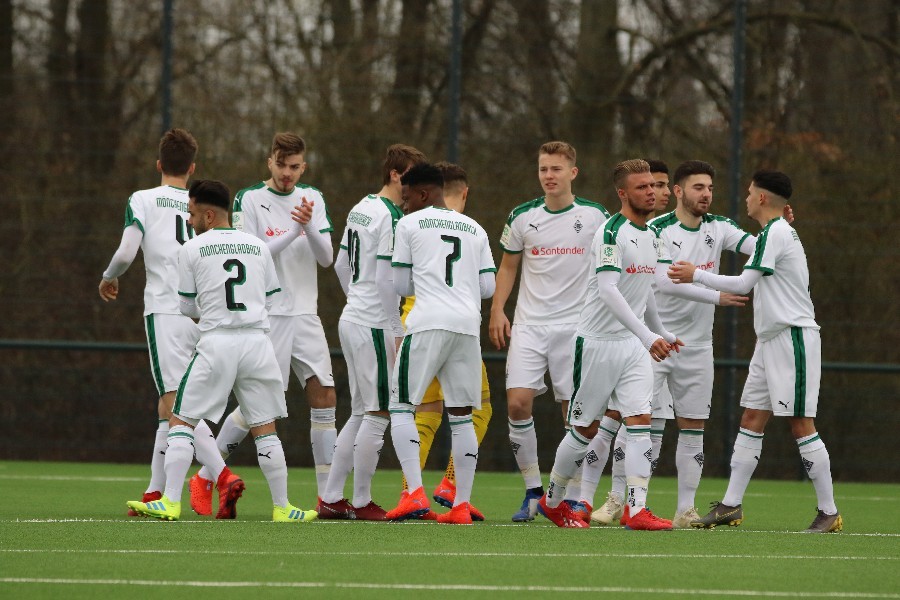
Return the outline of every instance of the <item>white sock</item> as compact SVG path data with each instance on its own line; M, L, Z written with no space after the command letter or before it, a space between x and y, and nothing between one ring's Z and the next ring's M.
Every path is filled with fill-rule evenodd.
M518 466L524 478L526 489L539 488L542 484L538 460L536 433L533 418L519 421L509 419L509 439Z
M346 480L354 465L354 450L357 434L363 421L363 415L351 415L341 429L337 436L333 454L331 467L325 489L321 497L322 501L329 503L337 502L343 498Z
M372 482L384 443L385 431L390 423L390 419L376 415L366 414L363 420L356 437L353 460L354 476L354 488L352 506L361 508L367 505L372 501L371 488Z
M170 429L167 437L168 443L165 459L165 472L166 476L165 495L171 502L180 502L185 478L194 457L194 437L193 428L185 425L178 425Z
M335 408L310 408L311 426L310 434L313 456L315 465L318 493L320 497L324 494L328 479L337 433L335 425Z
M559 505L565 497L568 484L586 455L589 441L572 428L564 437L557 449L554 463L551 472L546 497L546 502L549 507L553 508Z
M703 447L704 441L704 429L682 429L679 434L676 450L676 460L678 491L677 512L680 513L695 506L695 497L701 477L704 459Z
M600 424L597 434L589 443L583 466L580 496L579 500L589 504L593 507L597 488L609 458L610 446L620 426L619 422L608 417L604 416Z
M646 500L651 468L652 444L650 437L650 426L637 425L632 427L626 425L627 435L626 456L624 461L625 465L627 494L626 499L630 508L629 515L635 515L646 506Z
M583 483L583 470L584 464L583 460L569 481L565 498L566 501L578 502L581 498L581 491Z
M283 446L277 435L273 433L256 437L255 441L259 465L268 483L274 505L284 508L288 505L287 482L287 469Z
M664 434L666 419L658 418L653 418L651 421L650 437L651 441L651 477L658 464L660 454L660 450Z
M236 408L233 412L228 415L223 421L216 438L216 445L219 453L223 460L227 459L230 454L236 449L249 432L249 426L246 422L239 408ZM216 482L218 476L213 476L209 469L204 468L200 470L199 474L202 478Z
M206 478L216 482L225 466L225 462L217 448L215 438L207 422L201 419L198 423L194 430L194 442L195 452L197 461L213 476Z
M151 477L146 492L162 491L165 485L166 480L165 469L165 458L167 447L167 437L169 430L169 424L167 420L159 420L158 427L156 431L150 468L151 468Z
M818 509L829 515L838 513L835 502L830 467L830 458L826 448L818 433L815 433L797 440L798 447L803 465L815 488L817 499Z
M610 495L616 497L620 502L624 502L626 487L625 465L627 438L627 433L625 428L620 428L616 436L613 450L611 455L612 459L611 477L612 481Z
M744 494L761 455L764 434L741 428L737 436L731 461L731 473L728 486L722 503L728 506L736 506L741 505Z
M404 475L407 481L407 485L410 492L417 490L422 484L422 478L419 453L420 445L420 439L415 423L415 417L413 412L391 412L391 434L393 445Z
M454 502L454 506L470 501L477 464L478 452L478 445L471 414L462 416L448 415L448 419L451 429L451 445L455 471L456 487L456 494Z

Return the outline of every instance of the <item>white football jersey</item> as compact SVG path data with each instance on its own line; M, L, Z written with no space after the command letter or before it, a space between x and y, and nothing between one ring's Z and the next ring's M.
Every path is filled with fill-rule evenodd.
M723 250L737 251L745 240L752 237L729 218L708 214L703 216L698 228L688 228L679 221L674 211L650 220L649 225L657 230L661 242L667 250L672 261L689 261L699 269L719 274ZM667 330L675 334L688 345L712 344L712 335L715 305L687 300L656 291L655 298L661 320Z
M238 192L235 199L232 219L234 227L267 241L289 233L295 224L290 214L294 207L300 205L303 198L310 202L314 202L312 223L316 230L324 233L334 231L323 196L320 191L312 187L299 184L289 193L280 193L268 187L262 182ZM317 299L318 291L317 280L318 264L303 231L300 236L274 257L278 277L283 289L273 303L271 314L285 316L317 314Z
M744 268L762 271L763 276L753 290L754 327L757 337L763 341L770 339L788 327L805 327L818 329L809 289L809 275L807 259L804 249L797 233L783 218L779 217L768 222L758 236L754 251Z
M386 315L380 300L376 278L377 260L391 261L393 253L394 231L397 223L403 215L401 209L388 199L377 195L368 195L352 208L347 218L347 223L340 247L346 251L350 264L351 276L347 293L347 302L340 319L371 328L390 329L389 315Z
M193 237L193 230L188 224L188 191L174 186L163 185L155 188L135 192L129 199L126 209L124 228L134 224L144 233L141 243L146 274L146 284L144 290L144 314L180 314L177 291L178 273L178 255L181 245Z
M482 301L479 281L481 273L496 271L487 235L483 228L472 219L449 209L431 206L403 217L397 224L392 265L410 267L416 300L406 320L406 333L436 329L476 336L480 336L481 306Z
M648 297L652 290L657 263L667 263L671 262L654 229L636 225L617 212L596 232L591 246L594 268L587 282L587 295L582 312L577 335L602 339L622 339L634 336L608 309L599 297L596 273L603 271L616 271L621 273L618 283L618 289L636 316L643 321Z
M610 215L602 205L577 197L573 204L559 211L550 211L543 196L515 208L509 215L500 240L503 251L513 254L522 253L522 272L514 318L515 324L542 325L577 323L584 302L587 280L591 265L590 246L594 234Z
M257 237L229 228L210 230L184 244L180 250L178 270L179 275L178 294L187 297L194 297L200 311L199 330L205 332L216 328L231 329L247 328L270 329L265 303L267 297L279 291L279 284L270 252Z

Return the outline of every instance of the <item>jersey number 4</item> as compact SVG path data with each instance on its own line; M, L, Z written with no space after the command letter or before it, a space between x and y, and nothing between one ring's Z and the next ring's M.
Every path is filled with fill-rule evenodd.
M230 273L236 269L236 275L226 280L225 284L226 302L227 308L231 311L246 311L247 309L245 304L235 301L235 287L244 284L246 280L246 272L245 267L241 261L237 259L229 259L223 263L223 269Z
M459 237L447 235L441 235L442 241L452 245L452 250L446 257L445 262L446 266L445 273L445 281L449 288L453 286L453 264L461 258L461 241Z

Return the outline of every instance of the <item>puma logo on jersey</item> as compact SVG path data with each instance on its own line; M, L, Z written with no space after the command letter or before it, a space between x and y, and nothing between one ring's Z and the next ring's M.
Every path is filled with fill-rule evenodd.
M258 456L267 458L271 460L271 451L267 453L258 453Z
M476 461L478 456L476 452L476 454L469 453L465 453L464 456L467 457L473 457Z
M421 444L420 440L418 440L410 439L409 441L417 445L421 445Z
M638 243L636 239L630 239L631 242L637 247L638 247Z
M680 251L683 242L680 242L672 241L672 244L678 248Z
M536 231L538 231L538 227L540 226L533 224L529 224L529 226L533 228Z
M272 212L270 211L271 205L268 206L260 204L260 207L266 210L268 211L266 212Z

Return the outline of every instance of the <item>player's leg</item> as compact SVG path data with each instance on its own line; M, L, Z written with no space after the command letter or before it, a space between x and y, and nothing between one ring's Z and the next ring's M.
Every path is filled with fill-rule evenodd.
M420 444L419 435L415 423L415 409L437 372L444 359L445 347L437 329L405 335L393 370L390 403L391 436L394 448L410 490L409 495L402 495L397 507L386 514L389 519L396 520L418 517L430 511L430 504L423 491L419 452Z
M673 528L671 521L659 518L652 514L646 505L650 477L652 472L651 409L653 390L653 372L650 358L642 344L634 337L610 344L610 348L615 348L625 361L616 386L616 394L625 423L627 437L625 452L626 498L623 520L627 529L662 530Z
M598 432L590 442L583 466L580 501L587 506L593 507L598 486L610 454L610 447L620 427L620 421L605 414L598 424Z
M817 514L812 524L806 531L813 533L841 531L843 522L835 503L829 453L815 426L821 373L821 342L818 329L792 327L772 340L770 344L776 347L781 357L773 368L782 368L782 374L772 386L773 408L778 416L782 413L774 408L788 405L788 418L793 436L797 443L802 463L815 489L817 500ZM767 370L772 363L767 362ZM775 356L766 356L774 360Z
M294 327L291 345L291 368L298 379L304 385L306 396L310 409L310 437L316 473L317 487L320 496L324 492L332 462L332 458L337 435L336 426L336 397L329 350L320 319L315 315L306 315L299 317L292 317Z
M533 520L537 510L537 502L544 493L538 459L536 428L532 414L534 398L546 391L544 375L548 367L546 350L547 340L547 329L513 324L506 364L507 407L510 444L518 467L523 476L526 492L520 510L513 515L513 521L517 522Z
M676 449L676 460L678 491L677 507L673 520L674 527L685 528L700 517L696 509L696 492L699 486L704 462L704 436L705 424L709 417L713 382L713 354L711 345L690 348L678 355L669 383L674 399L674 405L679 434Z

